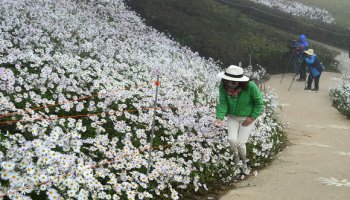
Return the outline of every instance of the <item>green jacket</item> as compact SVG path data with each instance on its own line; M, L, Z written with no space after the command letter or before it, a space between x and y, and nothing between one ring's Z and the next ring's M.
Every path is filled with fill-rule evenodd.
M228 95L228 93L224 89L222 84L220 84L219 89L219 102L216 108L216 118L222 120L227 115L239 116L246 117L250 116L256 118L262 113L263 107L263 101L262 96L258 87L253 81L249 81L247 87L239 93L238 97L233 97Z

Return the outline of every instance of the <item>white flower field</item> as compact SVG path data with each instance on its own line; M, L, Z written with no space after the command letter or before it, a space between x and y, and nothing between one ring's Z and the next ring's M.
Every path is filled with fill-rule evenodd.
M311 20L320 21L324 23L331 24L335 24L335 19L330 12L323 8L321 8L314 6L309 6L304 4L300 2L288 0L249 0L255 3L263 5L292 15L297 16L304 17Z
M210 180L231 181L239 171L233 167L233 156L229 151L225 131L213 125L218 82L216 75L220 70L218 63L210 59L206 60L186 47L182 47L164 34L146 26L138 15L127 8L122 0L0 0L0 7L0 175L0 199L169 199L179 199L183 191L211 187ZM264 91L265 110L250 139L249 155L251 167L261 166L279 151L285 138L276 111L278 107L277 97L273 90ZM157 74L161 77L156 115L155 135L152 153L152 167L147 175L148 155Z

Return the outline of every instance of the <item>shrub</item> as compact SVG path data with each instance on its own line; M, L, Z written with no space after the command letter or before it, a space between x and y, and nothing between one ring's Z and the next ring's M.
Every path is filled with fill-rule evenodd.
M349 76L345 74L341 79L336 85L336 86L330 89L329 94L330 98L332 101L332 105L336 108L342 113L347 116L350 117L350 78Z

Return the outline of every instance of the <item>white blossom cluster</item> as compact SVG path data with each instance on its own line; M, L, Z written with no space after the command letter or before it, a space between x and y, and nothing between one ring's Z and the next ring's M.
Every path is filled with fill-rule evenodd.
M15 77L11 69L6 68L2 67L0 67L0 90L6 91L4 90L11 91L11 93L14 89L15 79Z
M268 74L265 68L260 65L257 64L254 70L252 65L251 67L251 65L245 68L244 69L244 74L250 78L251 80L260 81L266 78L267 78Z
M332 24L335 23L335 20L331 13L325 9L320 8L313 6L309 6L304 4L300 2L287 0L249 0L254 2L255 3L263 5L283 12L294 15L295 16L299 16L307 18L311 20L316 20L321 21L328 24Z
M220 67L212 60L206 60L146 25L134 12L129 11L122 0L17 0L1 0L0 5L0 66L6 74L6 83L11 83L13 88L0 88L0 198L6 196L12 199L32 199L30 195L41 195L44 191L49 199L180 199L179 191L188 188L207 188L206 181L208 176L221 177L224 182L234 178L233 156L229 151L225 131L213 126L215 105L219 81L216 77ZM264 96L267 105L262 120L259 120L252 142L256 141L256 149L261 149L259 145L264 144L263 148L253 155L260 158L266 155L274 145L274 141L270 139L280 127L273 118L277 102L274 92L267 92ZM149 174L145 174L148 164L148 152L153 112L152 108L155 94L154 82L158 74L160 78L159 97L156 112L154 147L152 154L152 166Z
M263 93L263 97L265 108L263 113L257 120L256 126L253 130L249 139L249 142L253 144L253 154L251 163L255 166L259 166L262 164L261 159L270 159L283 148L286 139L283 130L287 125L280 122L277 115L278 105L278 99L277 95L273 89L270 89Z
M13 112L17 111L15 104L12 101L11 103L10 97L6 96L1 92L0 93L0 113L7 113L9 111Z
M345 73L341 79L334 87L329 90L329 96L332 102L333 102L333 106L339 110L342 113L348 116L350 116L350 75L346 73Z

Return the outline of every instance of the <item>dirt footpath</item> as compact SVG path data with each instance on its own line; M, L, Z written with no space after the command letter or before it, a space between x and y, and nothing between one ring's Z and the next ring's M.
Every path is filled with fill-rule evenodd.
M343 115L331 106L331 102L328 96L328 89L333 86L340 76L340 74L325 72L321 75L320 84L320 91L318 92L304 90L304 82L294 82L292 89L288 93L288 88L292 79L292 74L286 75L281 85L281 75L272 76L265 86L275 89L278 95L281 106L281 117L284 122L289 122L289 126L286 130L291 144L285 149L271 165L260 171L258 176L252 176L247 179L236 184L237 188L229 192L222 196L221 200L233 200L237 199L248 200L350 200L350 121Z

